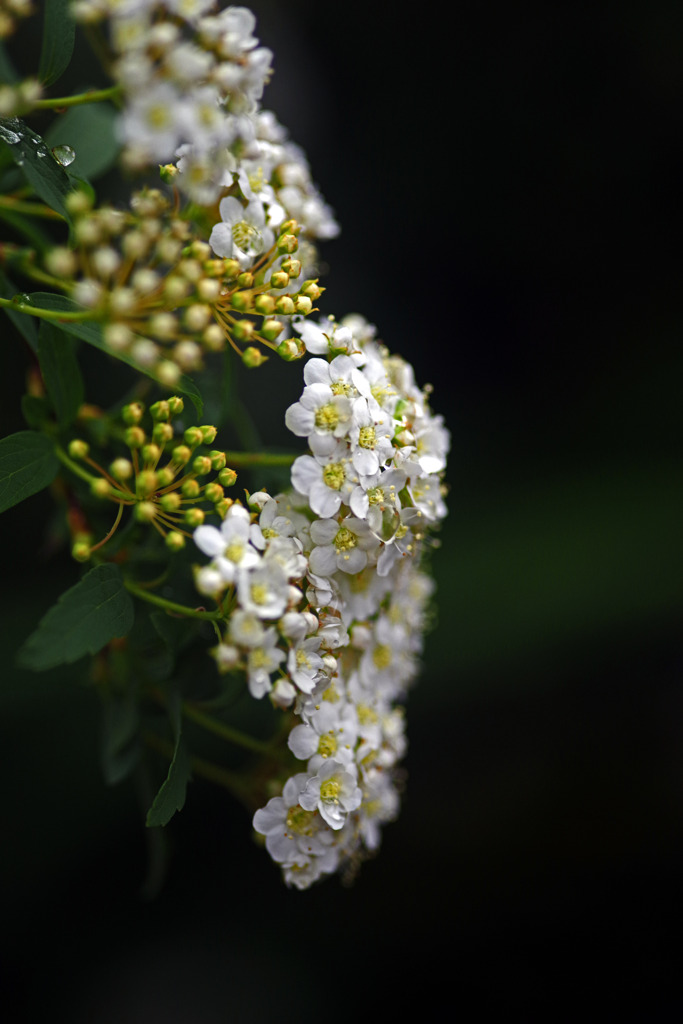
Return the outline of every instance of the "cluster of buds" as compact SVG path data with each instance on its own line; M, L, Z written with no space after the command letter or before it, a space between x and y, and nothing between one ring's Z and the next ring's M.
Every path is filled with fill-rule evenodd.
M74 192L67 200L74 222L74 248L54 247L45 258L45 267L102 328L104 342L113 354L127 356L171 389L183 372L201 369L205 353L221 351L228 341L248 366L258 366L265 358L262 348L277 352L287 360L303 355L304 349L299 340L277 340L285 332L288 318L308 315L322 290L315 280L301 280L301 261L295 258L300 227L293 219L283 223L271 246L249 270L243 270L238 258L214 258L209 245L193 237L192 223L177 214L169 198L156 188L134 192L127 211L106 207L94 208L85 192ZM234 233L246 232L249 226L234 222ZM228 197L241 208L240 199Z
M91 480L91 491L95 496L118 504L119 510L115 525L100 543L93 545L91 536L77 535L71 551L76 559L84 561L113 536L126 506L132 507L137 521L154 527L172 551L182 550L191 531L204 523L208 509L222 519L233 503L224 492L236 483L237 473L227 466L226 452L206 449L215 439L217 431L213 425L192 426L177 435L172 421L183 412L183 399L173 396L153 404L149 409L152 429L144 430L145 408L142 402L132 402L122 409L123 428L122 439L128 449L128 456L119 456L105 469L91 457L89 444L81 439L73 440L69 447L69 457L82 461L98 473Z
M0 7L0 39L9 37L15 31L18 21L33 14L35 10L33 6L32 0L2 0Z

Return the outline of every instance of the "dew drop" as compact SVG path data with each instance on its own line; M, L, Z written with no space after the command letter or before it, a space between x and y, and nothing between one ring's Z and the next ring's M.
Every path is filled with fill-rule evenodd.
M22 137L20 133L15 132L0 124L0 137L7 143L11 145L16 144L21 141Z
M27 293L19 293L13 297L13 302L18 305L31 305L31 296Z
M76 156L74 149L67 145L61 145L53 148L52 153L59 164L64 167L69 166L74 160Z

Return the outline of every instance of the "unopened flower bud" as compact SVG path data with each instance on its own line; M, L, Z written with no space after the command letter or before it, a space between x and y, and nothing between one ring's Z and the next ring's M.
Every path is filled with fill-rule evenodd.
M135 516L140 522L149 523L153 522L156 516L157 511L154 502L148 501L141 501L135 507Z
M262 337L271 342L275 340L284 329L284 323L278 320L273 319L269 319L264 321L259 333L260 333Z
M196 303L184 309L184 322L188 329L193 332L198 332L204 329L208 324L211 319L211 310L209 306Z
M240 288L249 289L253 286L254 278L253 274L249 271L244 271L238 275L237 279L237 283Z
M184 432L184 439L187 445L194 448L201 444L203 441L203 437L201 428L197 426L187 428Z
M183 549L186 543L186 539L184 535L178 531L171 531L166 536L165 543L168 548L173 551L178 551Z
M292 315L296 310L295 304L291 297L287 295L279 297L276 302L276 309L279 314L284 315Z
M238 261L230 258L223 259L223 274L227 280L235 280L239 275L241 271L240 265Z
M193 472L200 476L208 474L211 470L211 461L209 457L205 456L197 456L193 461L192 466Z
M155 424L152 434L155 445L162 445L173 439L173 429L170 423L159 422Z
M215 505L218 502L224 498L224 491L220 484L215 481L206 485L204 491L204 495L205 499Z
M215 440L217 433L217 428L211 424L201 425L200 429L202 433L202 440L204 444L211 444Z
M181 487L181 492L184 498L192 499L199 497L201 491L201 487L197 480L193 479L185 480Z
M181 497L176 490L160 496L159 503L162 509L166 512L172 513L179 509L181 502Z
M124 423L130 426L133 426L139 424L144 414L145 408L142 402L133 402L123 407L121 415Z
M197 289L199 297L205 302L215 303L220 296L221 283L217 278L203 278L198 284Z
M271 315L275 310L275 298L268 294L259 294L254 299L254 308L257 313L264 315Z
M197 507L185 510L184 519L185 523L191 527L195 528L203 523L205 518L205 514L203 510Z
M283 340L277 348L277 352L284 361L293 361L301 357L301 353L297 341L292 338Z
M158 483L158 488L164 488L170 485L174 478L174 473L170 468L165 467L157 471Z
M76 440L71 441L68 447L68 452L71 457L75 459L83 459L87 457L89 453L89 445L85 441L76 439Z
M320 296L324 290L324 289L319 286L315 280L305 281L300 290L300 295L304 295L308 297L313 301L316 301Z
M295 304L296 312L305 315L311 312L313 305L312 301L308 296L298 295L295 299Z
M76 561L83 562L88 561L91 556L91 546L87 543L83 541L75 542L71 550L72 556Z
M225 468L218 473L218 482L224 487L233 487L237 480L237 474L235 470L230 468Z
M302 268L301 260L290 257L282 261L281 266L282 271L286 272L291 277L296 279L300 276Z
M176 465L183 466L187 464L191 458L192 452L190 447L186 445L179 445L174 448L172 456L172 460Z
M158 478L156 473L150 470L146 470L138 473L136 480L136 494L140 497L148 497L154 494L158 487Z
M237 291L232 294L230 300L232 307L241 311L245 311L251 307L252 303L252 292L244 290L246 291Z
M219 324L214 322L208 325L202 333L201 338L202 344L210 351L215 352L222 351L225 346L225 335L223 330Z
M122 457L116 459L111 463L109 468L111 474L115 479L123 481L129 479L133 473L133 464L127 459Z
M283 271L278 271L271 274L270 283L274 289L286 288L289 284L290 279L288 274Z
M91 493L95 496L101 498L105 498L109 496L111 491L111 487L107 480L101 478L97 478L91 484Z
M242 355L242 359L245 366L249 368L255 368L261 365L269 358L263 354L258 348L252 346L245 349Z
M277 240L277 249L282 252L292 253L298 251L298 239L292 234L282 234Z
M255 330L254 324L251 320L243 319L235 323L232 329L233 336L237 341L244 342L249 340L253 337Z
M124 439L129 448L134 449L139 449L145 444L146 440L145 432L139 426L134 426L128 428L124 433Z
M217 472L223 469L226 464L226 457L224 452L216 450L212 450L209 454L212 469Z

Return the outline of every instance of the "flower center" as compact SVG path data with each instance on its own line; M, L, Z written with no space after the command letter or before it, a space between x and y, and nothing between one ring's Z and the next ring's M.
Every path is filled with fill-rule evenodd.
M258 605L263 605L267 603L269 596L268 587L262 583L258 583L251 586L251 598L254 603Z
M354 389L352 385L340 379L332 382L330 386L334 395L342 395L347 397L351 395Z
M380 487L375 487L367 489L367 494L370 505L377 505L381 503L385 500L384 490Z
M345 480L345 471L342 463L331 463L324 467L322 475L324 483L333 490L340 490L344 484Z
M311 835L313 831L312 823L316 812L312 811L307 811L298 805L294 805L288 809L286 821L287 828L292 832L301 835Z
M244 554L244 544L239 541L233 541L225 548L225 557L230 561L237 563L241 560Z
M334 735L328 733L328 734L321 736L318 747L318 752L322 757L326 758L336 753L337 747L337 741Z
M376 434L374 426L361 427L359 433L359 446L368 449L373 449L376 442Z
M327 802L331 802L338 803L338 798L341 786L338 780L333 777L322 784L320 790L321 799Z
M263 251L264 245L263 239L257 228L253 225L243 220L232 225L231 232L234 244L243 252L247 255L255 256L259 254Z
M320 407L315 414L315 424L317 428L323 431L334 431L338 424L340 418L338 409L333 404L329 403Z
M334 545L337 553L355 548L357 545L357 538L355 534L346 527L341 527L335 536L334 541Z
M381 671L389 667L392 660L392 655L391 648L387 645L378 645L375 649L372 656L373 662L377 669Z

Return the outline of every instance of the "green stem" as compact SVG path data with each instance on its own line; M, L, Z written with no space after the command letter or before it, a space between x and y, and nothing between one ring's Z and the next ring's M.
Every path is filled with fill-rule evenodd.
M290 466L298 456L295 454L248 452L233 452L229 451L225 453L227 464L231 467L245 467L261 465L272 466Z
M10 307L19 312L34 316L43 319L51 321L60 321L81 322L93 319L91 311L85 311L48 310L40 307L35 307L16 298L11 299L7 299L0 297L0 307Z
M37 109L62 109L87 104L101 102L109 100L118 100L122 94L122 90L120 85L115 85L108 88L99 90L90 90L83 93L71 96L48 99L38 101L33 105Z
M204 611L170 601L146 590L129 580L124 580L124 584L127 590L132 594L167 611L187 617L211 621L217 620L223 617L222 611L218 610L211 612Z
M55 453L61 462L76 475L86 482L91 485L102 477L94 477L84 469L78 463L71 459L59 444L55 444ZM124 492L111 487L108 497L118 500L130 502L131 494Z
M28 215L50 219L64 220L63 216L49 207L40 203L17 199L11 196L0 196L0 207L12 210L18 213L24 213Z
M189 719L209 731L233 744L237 745L252 752L279 759L280 755L270 744L256 739L237 730L201 711L189 702L184 702L182 706L183 714Z

